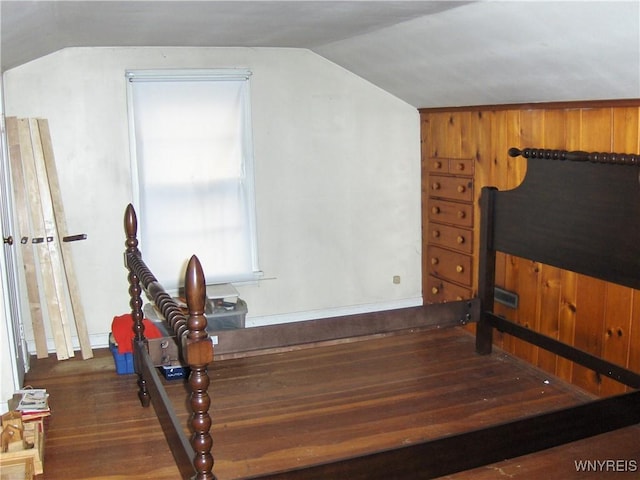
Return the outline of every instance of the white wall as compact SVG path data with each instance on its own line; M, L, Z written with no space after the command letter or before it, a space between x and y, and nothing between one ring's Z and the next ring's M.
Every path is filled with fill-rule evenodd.
M262 281L237 287L249 306L248 325L266 324L421 303L420 137L418 112L409 105L306 49L200 48L153 48L69 48L5 72L6 115L49 119L70 234L87 233L88 240L74 243L75 262L93 345L105 345L112 317L128 311L127 282L122 260L124 247L123 210L132 197L124 69L249 67L254 73L251 80L260 266L266 276ZM401 284L392 283L393 275L401 276Z

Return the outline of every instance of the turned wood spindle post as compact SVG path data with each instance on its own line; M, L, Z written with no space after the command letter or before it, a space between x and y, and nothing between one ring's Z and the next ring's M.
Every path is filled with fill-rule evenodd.
M141 254L138 248L137 229L137 217L133 206L130 203L125 210L124 225L126 236L126 240L125 263L129 272L128 275L131 313L133 322L132 328L134 333L134 343L141 342L145 342L143 318L140 278L133 272L129 264L131 256L139 258ZM133 349L134 353L135 369L138 375L138 384L139 388L138 395L142 405L148 407L150 403L149 391L145 380L142 374L142 370L138 364L140 360L139 356L135 354L136 349L134 345Z
M188 330L182 339L184 357L190 368L189 384L191 391L190 401L192 410L191 423L194 432L191 439L191 443L195 453L194 465L196 472L195 480L210 480L215 479L212 470L214 462L211 450L213 442L209 432L212 422L208 412L210 405L210 398L207 391L210 382L206 366L213 361L213 346L206 330L207 320L204 314L206 299L206 289L203 271L198 259L194 254L189 261L185 278L185 291L187 303L189 310L189 317L187 322Z

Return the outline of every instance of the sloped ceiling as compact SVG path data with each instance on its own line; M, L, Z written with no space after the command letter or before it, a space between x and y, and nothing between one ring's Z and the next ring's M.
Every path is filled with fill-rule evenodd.
M79 46L231 46L308 48L417 107L459 106L554 101L640 98L640 0L616 1L476 1L472 2L452 1L211 1L59 1L1 0L0 54L3 71L66 47Z

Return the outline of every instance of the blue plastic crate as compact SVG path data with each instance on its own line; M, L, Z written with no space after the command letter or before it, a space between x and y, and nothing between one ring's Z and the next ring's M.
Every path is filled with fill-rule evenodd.
M133 357L133 353L126 353L122 354L118 353L118 348L116 344L110 339L109 348L113 356L115 364L116 369L116 373L120 375L129 374L135 373L134 366Z

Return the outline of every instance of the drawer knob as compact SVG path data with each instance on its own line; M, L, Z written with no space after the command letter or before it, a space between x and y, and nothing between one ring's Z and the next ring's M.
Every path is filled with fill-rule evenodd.
M466 217L466 212L462 210L461 210L459 211L458 212L458 218L463 219Z
M432 189L435 190L439 190L440 188L440 184L438 182L434 182L432 185Z
M438 287L433 286L431 290L432 294L434 294L434 295L439 293L439 291Z
M465 238L461 235L457 237L457 242L458 244L462 244L465 243Z
M458 265L456 266L456 270L458 273L462 273L464 271L464 267L462 265Z
M433 214L439 214L440 212L440 208L436 206L433 206L431 210Z
M466 191L466 187L463 185L459 185L457 188L458 193L464 193Z
M464 171L465 167L464 163L457 163L456 168L459 171Z
M433 265L437 265L439 263L439 259L437 257L433 257L431 260L431 264Z
M432 233L432 235L435 239L436 238L440 237L440 232L438 230L434 230Z
M459 301L463 300L462 296L458 296L457 295L456 300Z
M433 165L435 169L441 169L442 167L442 162L438 161L434 161Z

